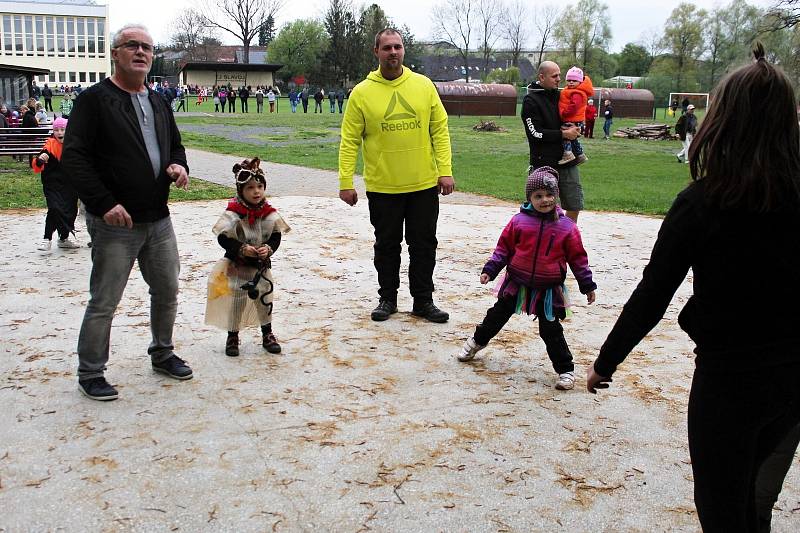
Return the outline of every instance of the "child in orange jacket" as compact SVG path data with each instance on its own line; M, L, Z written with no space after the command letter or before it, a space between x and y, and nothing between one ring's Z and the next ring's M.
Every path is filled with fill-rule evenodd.
M593 98L594 89L590 78L578 67L571 67L566 74L567 86L561 92L559 100L559 110L562 123L562 127L578 126L583 133L588 98ZM564 141L564 152L558 165L564 165L577 159L576 164L581 164L588 160L578 139Z
M67 120L63 118L57 118L53 124L53 135L45 143L38 155L32 160L31 165L35 173L41 173L43 190L48 209L45 223L44 238L38 250L45 252L50 251L53 232L57 231L59 236L57 247L64 249L73 249L80 246L69 238L70 233L74 233L74 226L77 213L78 195L68 180L60 163Z

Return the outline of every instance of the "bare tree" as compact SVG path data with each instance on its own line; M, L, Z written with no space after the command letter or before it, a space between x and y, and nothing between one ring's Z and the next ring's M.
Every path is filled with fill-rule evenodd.
M519 58L525 43L526 36L528 27L526 23L528 18L526 4L521 0L513 0L504 12L501 22L502 33L511 50L512 56L512 65L519 67Z
M767 10L768 19L767 23L762 25L762 32L766 32L775 31L786 28L792 28L800 23L800 0L778 0Z
M553 38L553 34L556 24L560 17L561 11L558 6L551 4L535 7L533 19L534 25L539 35L539 50L537 66L542 62L544 53L547 46L550 45Z
M469 82L469 57L471 46L473 42L477 12L474 0L444 0L432 8L432 14L434 21L434 33L437 38L446 42L456 49L463 62L467 82Z
M202 13L207 25L217 28L234 36L243 43L243 63L249 63L249 51L251 41L258 36L260 30L270 16L274 19L277 13L283 6L286 0L204 0Z
M191 61L200 60L202 55L201 46L206 38L212 37L210 29L207 25L202 14L195 10L190 8L181 12L172 22L171 25L175 32L171 37L171 42L176 49L186 52L186 58Z
M481 52L483 61L483 72L488 73L488 68L490 57L496 44L500 37L500 33L499 29L504 16L505 8L499 0L477 0L477 10L480 41L479 48Z

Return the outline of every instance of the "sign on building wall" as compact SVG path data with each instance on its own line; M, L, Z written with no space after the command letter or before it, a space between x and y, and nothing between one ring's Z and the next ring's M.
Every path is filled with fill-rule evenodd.
M245 72L217 72L216 79L216 84L219 85L231 83L232 84L245 84L247 76Z

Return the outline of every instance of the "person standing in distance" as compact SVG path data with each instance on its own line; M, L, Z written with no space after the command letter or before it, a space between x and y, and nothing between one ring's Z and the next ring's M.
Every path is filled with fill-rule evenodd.
M86 207L86 221L92 244L92 267L89 298L78 340L78 376L80 392L95 400L114 400L118 392L104 378L108 358L112 320L125 288L134 262L138 262L143 277L149 286L151 343L148 349L153 370L179 380L192 379L192 369L173 352L173 329L177 308L179 261L177 242L167 206L170 184L188 189L189 178L185 152L171 108L159 94L147 88L145 80L153 62L153 40L147 29L140 25L125 25L113 36L110 54L115 64L114 74L83 92L71 114L61 162Z
M410 256L409 273L410 292L414 300L412 314L440 324L449 320L449 315L434 304L432 295L434 290L433 277L437 247L436 230L439 208L438 194L447 195L453 192L455 185L452 175L451 152L447 115L433 82L403 66L404 46L401 34L396 29L386 28L376 34L373 52L379 63L379 68L371 73L353 89L342 122L339 158L340 198L352 207L359 201L353 183L357 154L361 147L364 164L364 175L371 221L375 232L374 263L378 276L380 301L371 314L372 320L383 321L397 311L397 295L400 283L401 243L404 233Z
M529 145L529 162L528 175L536 168L547 166L558 170L561 205L569 218L576 222L579 214L585 205L579 172L573 161L562 166L558 164L562 154L564 140L575 140L580 134L579 128L574 126L561 129L561 120L558 106L559 100L560 66L553 61L545 61L540 64L538 71L538 79L528 87L528 93L523 100L521 115Z

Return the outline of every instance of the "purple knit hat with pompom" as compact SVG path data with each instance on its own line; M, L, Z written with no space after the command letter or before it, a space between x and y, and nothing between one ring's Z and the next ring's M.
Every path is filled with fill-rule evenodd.
M556 197L560 196L558 184L559 175L557 171L551 167L547 166L543 166L532 170L527 179L525 191L526 195L526 200L530 201L531 193L537 190L545 190L551 193Z

